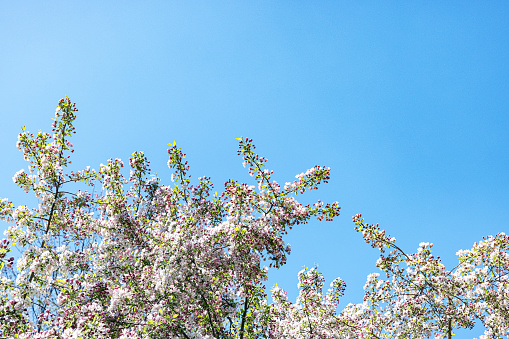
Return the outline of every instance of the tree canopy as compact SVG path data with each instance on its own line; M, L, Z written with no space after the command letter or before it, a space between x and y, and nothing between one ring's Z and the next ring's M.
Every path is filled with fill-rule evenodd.
M338 310L338 303L347 285L340 278L334 279L327 292L323 291L324 279L316 266L298 272L300 293L295 303L289 301L284 290L275 285L272 289L272 302L267 298L265 285L270 267L277 269L285 264L291 248L283 236L296 225L307 223L312 218L331 221L340 214L338 202L303 205L295 198L330 180L330 167L314 166L283 185L272 179L273 172L265 167L267 159L257 154L252 139L240 137L238 153L253 180L252 184L229 180L220 193L216 192L210 177L191 178L185 153L173 141L168 150L168 166L172 172L168 179L153 175L143 152L134 152L129 160L129 177L123 175L123 160L111 158L96 171L89 167L77 172L67 170L74 149L70 138L75 131L73 125L78 110L67 96L58 102L51 133L21 131L17 145L29 165L15 174L13 180L22 189L35 195L40 203L37 207L16 206L5 198L0 201L0 217L10 224L0 245L2 276L0 283L0 336L17 338L330 338L378 338L451 337L456 328L472 328L477 321L486 326L485 338L501 338L509 334L509 237L502 233L485 238L468 250L458 252L459 264L449 271L432 252L433 244L421 243L416 253L406 253L377 225L366 223L359 214L352 219L365 241L381 253L377 263L381 272L368 275L363 302ZM23 251L16 265L8 254L15 245Z

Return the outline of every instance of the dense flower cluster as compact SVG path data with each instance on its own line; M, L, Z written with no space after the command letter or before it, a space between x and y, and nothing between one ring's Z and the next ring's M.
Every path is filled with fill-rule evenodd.
M192 185L185 154L173 143L168 150L172 184L165 187L159 178L150 174L149 162L141 151L133 153L129 161L130 173L128 180L122 174L123 162L119 159L109 159L97 172L89 168L75 173L65 171L73 145L68 140L74 131L75 105L67 98L59 101L53 125L53 134L40 132L35 135L23 130L19 137L18 146L29 164L29 173L19 172L12 178L24 191L35 193L40 203L38 208L30 209L26 206L14 207L10 201L1 200L0 218L11 223L0 246L2 259L14 244L25 249L18 261L16 274L4 274L0 286L0 337L28 338L258 338L265 332L260 316L266 297L263 283L267 278L268 269L262 263L277 267L285 263L291 248L283 239L286 230L297 224L306 223L311 217L331 219L339 214L339 204L302 206L294 196L329 180L330 169L316 166L288 187L282 189L271 177L272 172L262 168L267 160L254 154L252 140L240 139L239 152L256 180L257 187L231 180L225 183L223 194L214 193L210 177L201 177ZM103 193L95 196L86 190L70 191L73 183L81 187L99 185ZM13 259L9 259L1 264L11 266Z
M365 287L364 303L347 305L342 311L337 312L338 301L345 288L345 283L339 278L333 281L326 295L322 294L324 280L317 267L299 272L300 293L295 303L288 302L285 291L276 286L272 289L273 304L267 305L263 316L268 328L266 337L271 338L319 339L348 338L451 338L456 328L472 328L477 320L485 326L485 333L479 339L506 338L509 334L509 237L503 233L485 238L471 249L458 251L459 264L451 270L446 270L440 259L432 255L433 244L421 243L416 253L407 254L395 244L395 238L390 237L376 225L366 224L359 214L353 217L357 231L362 233L366 242L381 252L377 265L386 277L384 278L378 273L369 274Z
M451 270L447 270L438 257L432 254L433 243L420 243L416 253L407 254L395 244L395 239L388 236L376 225L365 224L360 215L353 216L357 231L362 232L366 242L379 249L382 254L376 264L387 275L385 280L378 277L371 277L367 282L365 299L371 309L376 309L376 326L371 327L374 333L404 336L417 335L426 336L432 333L438 336L450 336L453 328L472 328L477 319L486 327L484 338L501 338L509 334L509 237L502 233L495 236L486 238L470 250L459 252L459 264ZM385 249L392 250L386 254Z
M509 334L509 237L502 233L484 239L468 250L458 251L459 264L450 271L432 253L433 244L421 243L416 253L407 254L377 225L366 224L359 214L353 217L356 229L372 247L381 251L377 264L382 272L368 275L363 302L338 311L339 300L347 285L339 277L330 284L330 289L323 295L324 279L317 266L299 272L299 295L295 303L289 301L284 290L277 286L272 288L272 303L268 303L264 284L269 268L284 265L292 248L282 238L294 226L308 222L312 218L331 220L339 214L339 203L302 205L294 197L330 180L330 167L315 166L281 186L272 179L273 172L265 168L266 159L256 154L252 140L239 138L239 154L257 185L250 185L232 180L227 181L221 194L215 193L210 177L199 177L196 183L192 183L186 156L173 142L168 150L171 184L165 185L151 171L144 152L134 152L129 160L129 178L122 176L124 164L120 159L110 159L96 171L89 167L79 172L66 172L73 146L68 139L74 131L75 105L67 97L58 102L52 133L31 134L23 129L17 144L29 163L28 172L21 170L12 179L24 192L33 192L39 201L38 207L17 206L6 199L0 199L0 219L11 223L0 243L0 337L5 338L233 338L302 339L451 337L456 328L470 328L480 321L486 329L483 338L503 338ZM7 255L15 245L24 250L13 270L14 258ZM101 187L100 195L82 189ZM71 193L72 184L79 187Z

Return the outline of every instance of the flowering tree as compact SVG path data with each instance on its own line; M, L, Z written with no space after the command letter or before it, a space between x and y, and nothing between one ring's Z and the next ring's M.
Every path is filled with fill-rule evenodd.
M285 292L277 286L272 289L272 303L267 303L264 284L268 271L261 261L276 269L285 264L290 247L282 237L293 226L307 222L312 218L331 220L340 213L338 203L302 205L293 198L329 180L330 168L315 166L282 187L271 178L273 173L265 168L266 159L256 154L251 139L239 139L239 153L256 183L255 187L229 179L220 195L214 192L210 177L201 177L192 185L185 155L174 143L168 148L171 183L164 186L162 179L150 174L149 162L141 151L133 153L129 161L130 173L128 180L122 176L122 160L111 159L97 171L89 168L76 172L66 172L74 146L69 142L77 110L69 99L59 100L51 134L40 132L34 135L23 129L17 145L29 163L28 172L20 171L12 178L24 191L34 193L40 202L37 208L16 207L6 199L0 201L0 217L11 224L0 244L2 276L0 283L0 337L29 338L350 338L378 338L451 337L455 328L471 328L477 320L486 326L485 338L501 338L509 333L509 237L502 233L485 239L468 251L459 251L459 265L448 271L431 252L432 244L421 243L417 253L407 254L377 225L366 224L359 214L353 219L367 243L381 251L377 265L386 276L383 280L379 274L368 275L363 304L349 305L338 313L338 303L346 285L340 278L335 279L324 297L322 290L325 280L316 267L299 272L300 293L295 304L288 301ZM14 245L24 250L14 270L14 258L6 255ZM96 196L85 189L101 185L102 193Z
M382 279L379 273L370 274L366 282L364 302L356 305L350 304L337 314L338 301L345 288L344 282L339 279L334 280L325 297L321 294L324 280L316 268L299 272L300 293L295 304L289 302L284 291L277 287L272 290L274 303L269 306L266 318L270 325L269 338L415 338L420 337L451 338L454 328L472 328L478 319L486 328L483 338L506 338L509 334L509 237L503 233L485 238L471 249L458 251L459 264L451 270L446 270L439 258L432 255L433 244L420 243L417 253L407 254L395 244L395 239L388 236L376 225L366 224L359 214L353 217L357 232L361 232L366 242L381 252L377 264L387 279Z
M200 177L196 184L191 184L188 164L182 151L174 143L168 150L172 185L164 186L158 177L150 175L149 162L141 151L133 153L129 161L130 175L126 180L120 170L124 165L120 159L111 159L96 172L88 167L78 172L65 172L74 146L69 142L77 110L68 98L59 101L53 125L53 134L45 133L31 134L23 129L17 145L30 165L27 172L20 170L12 179L26 192L33 192L40 201L38 208L16 207L5 199L1 201L0 217L12 224L5 233L1 251L3 258L14 244L24 249L15 273L4 275L1 282L0 331L2 337L41 338L259 338L266 330L259 320L265 298L263 282L267 279L267 268L261 265L264 259L270 266L279 267L285 263L291 247L283 241L283 234L297 224L306 223L312 217L331 220L340 213L338 203L303 206L293 198L329 180L330 168L315 166L282 187L271 179L272 172L264 168L265 158L256 155L251 139L239 139L239 153L257 182L257 187L231 180L225 183L223 194L212 194L213 187L209 177ZM94 196L86 190L71 191L73 185L102 185L103 194ZM3 260L2 265L12 266L14 258Z

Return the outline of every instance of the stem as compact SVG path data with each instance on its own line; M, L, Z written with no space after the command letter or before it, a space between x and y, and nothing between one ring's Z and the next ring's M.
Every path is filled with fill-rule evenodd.
M49 231L52 219L56 205L57 197L58 197L60 184L58 183L56 187L55 195L54 200L52 204L50 215L48 220L45 232L45 236ZM34 272L31 272L31 273L28 280L29 284L33 279L34 275ZM44 248L45 242L44 238L41 244L41 248Z
M244 337L244 331L246 318L248 306L248 296L245 297L244 309L242 317L240 332L240 339L243 339Z

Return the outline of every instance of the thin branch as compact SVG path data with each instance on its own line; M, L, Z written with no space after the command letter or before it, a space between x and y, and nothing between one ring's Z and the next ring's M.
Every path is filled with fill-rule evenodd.
M241 326L240 331L240 339L243 339L244 337L244 332L246 317L249 304L248 297L247 295L245 298L244 306L244 310L242 316Z

